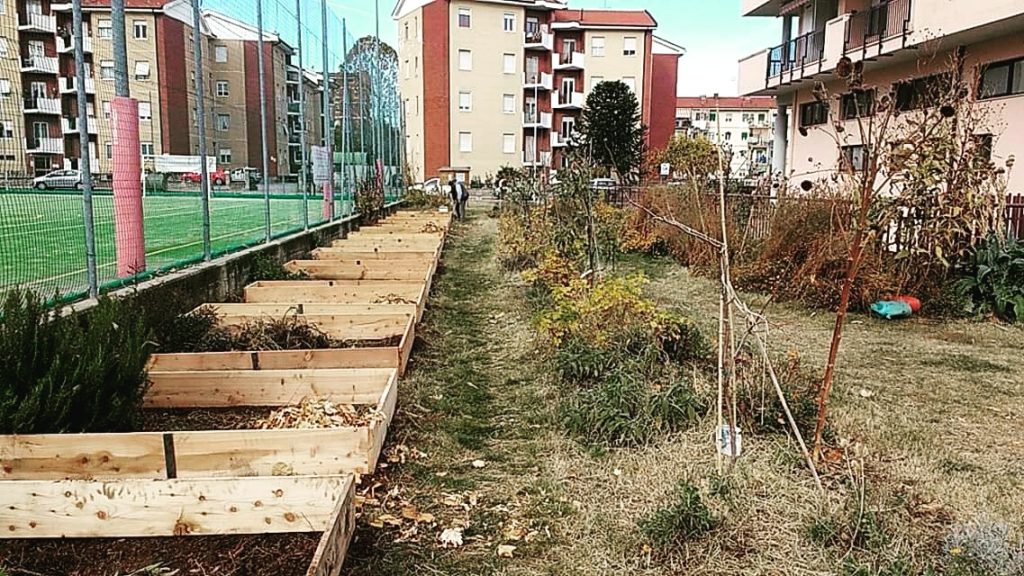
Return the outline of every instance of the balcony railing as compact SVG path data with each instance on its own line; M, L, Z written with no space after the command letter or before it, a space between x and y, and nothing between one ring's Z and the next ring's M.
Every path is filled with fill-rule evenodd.
M72 94L77 92L77 79L74 77L61 77L59 85L61 94ZM87 95L88 94L95 94L95 81L90 78L86 78L85 85Z
M555 93L555 97L552 105L557 108L582 108L584 105L584 96L582 92L569 91L564 89Z
M26 139L26 152L32 154L64 154L64 142L62 138L53 138L49 137L43 138L32 137Z
M524 127L531 128L538 127L536 128L550 129L552 122L552 115L550 112L546 112L526 111L523 118Z
M19 16L19 30L24 31L34 31L46 33L56 33L56 16L30 13Z
M571 52L557 53L553 55L554 65L556 69L584 69L585 54L573 51Z
M75 38L70 36L66 37L62 36L57 36L57 51L62 54L74 52ZM92 53L93 49L92 38L88 36L83 38L83 51L86 53Z
M768 63L767 78L771 78L793 70L803 69L821 61L824 55L825 41L825 30L819 30L805 34L773 48L768 53Z
M65 135L79 135L79 123L77 117L66 117L62 119L62 130ZM88 133L94 135L98 133L97 122L96 117L90 117L89 121L87 124Z
M846 32L845 49L846 53L858 50L867 50L867 46L877 43L881 50L881 45L884 41L901 35L905 41L911 29L911 16L912 0L884 0L880 3L866 10L853 13L847 23Z
M523 151L523 164L527 166L546 166L550 164L551 152L547 151Z
M551 74L542 72L527 72L524 77L525 88L531 90L535 89L551 91L553 87L553 78Z
M524 39L525 48L530 49L540 49L548 51L553 50L554 42L553 34L551 34L547 28L542 26L539 29L525 32Z
M41 56L27 56L22 63L22 72L31 72L51 74L56 74L58 69L57 57Z
M24 111L28 114L52 114L61 115L61 106L60 99L56 98L50 98L35 96L31 96L24 99Z

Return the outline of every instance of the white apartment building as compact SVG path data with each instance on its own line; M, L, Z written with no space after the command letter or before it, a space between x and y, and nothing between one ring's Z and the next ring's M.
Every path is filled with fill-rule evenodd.
M731 155L730 176L737 178L755 178L769 171L771 164L771 149L774 136L773 129L776 113L776 103L774 97L731 97L700 96L696 97L678 97L676 103L676 133L691 136L703 136L716 143Z

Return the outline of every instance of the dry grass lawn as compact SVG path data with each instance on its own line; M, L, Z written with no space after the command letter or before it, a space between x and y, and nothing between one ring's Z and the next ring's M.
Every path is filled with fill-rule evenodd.
M640 449L596 451L563 434L556 417L558 386L535 343L522 283L497 265L494 248L497 223L478 208L454 231L408 379L403 380L398 420L388 441L395 463L362 488L368 498L346 568L352 575L425 574L461 575L750 574L920 574L946 552L941 541L953 525L984 517L1024 529L1024 369L1024 331L987 322L885 321L855 315L848 328L834 389L832 423L846 456L823 471L827 494L819 495L792 441L784 435L745 436L743 456L725 476L717 476L710 415L692 430ZM672 488L682 479L697 485L720 523L707 537L665 548L653 547L637 528L638 521L667 504ZM713 335L718 302L715 285L666 262L636 261L652 277L649 292L665 305L684 311ZM769 310L777 352L798 351L806 368L821 369L833 324L830 315L796 306L775 305ZM445 547L440 538L446 528L462 534L462 545ZM422 520L400 519L414 508Z

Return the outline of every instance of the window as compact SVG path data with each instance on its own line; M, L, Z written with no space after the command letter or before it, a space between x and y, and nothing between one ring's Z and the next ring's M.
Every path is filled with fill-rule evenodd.
M637 51L637 37L625 37L623 45L623 56L635 56Z
M622 81L631 91L635 92L635 77L623 77Z
M227 148L221 148L218 152L218 162L222 164L232 164L232 150Z
M1024 58L996 63L985 66L982 71L979 92L979 99L992 98L1017 94L1024 94Z
M407 21L404 25L404 40L409 40L409 24Z
M741 132L741 141L747 141L749 136L748 132Z
M605 50L605 37L599 36L594 36L591 41L591 51L593 56L598 57L603 57Z
M217 97L228 97L230 93L229 82L224 80L220 80L216 82L216 86L215 93Z
M140 61L136 61L135 66L135 79L141 81L145 81L150 79L151 70L149 61L142 60Z
M841 116L843 120L847 120L862 117L867 117L874 114L875 89L869 89L867 90L859 90L842 95L841 102Z
M757 122L762 123L766 121L766 114L764 113L759 113L757 117Z
M229 131L231 124L230 114L219 113L217 116L217 129L220 131Z
M515 32L516 28L516 21L515 14L511 13L504 13L503 18L503 30L506 32Z
M724 140L727 141L731 141L731 139L732 133L727 131L724 134Z
M105 148L105 157L109 160L113 158L112 142L105 142L104 146Z
M103 38L108 39L112 38L112 23L110 19L100 19L97 24L97 34L99 38Z
M155 150L153 142L144 142L140 144L141 150L141 155L144 157L151 157L155 155Z
M828 103L815 101L801 104L800 109L800 127L806 127L824 124L828 122Z
M407 58L404 62L405 76L406 80L407 79L411 78L411 67L410 62Z
M103 80L112 80L114 77L114 65L113 61L104 60L100 62L100 78Z
M134 20L133 25L134 39L148 39L148 26L146 21L142 20Z
M10 96L11 92L11 84L9 79L0 79L0 96L5 97Z
M472 152L472 133L468 132L459 132L459 152Z
M469 8L460 8L458 12L458 19L459 27L466 28L471 27L471 12Z
M418 61L418 56L414 56L414 65L413 67L414 73L418 73L419 64Z
M8 42L7 38L0 37L0 57L7 57L8 53Z
M515 114L515 94L504 94L502 100L502 107L503 113L508 114Z
M220 63L226 63L228 60L228 50L227 46L222 45L214 46L214 56L215 62Z
M717 113L715 112L711 112L709 113L708 114L708 121L713 122L717 121Z
M508 154L514 154L516 146L515 134L506 133L502 135L502 149L503 153Z
M6 14L6 0L0 0L0 14Z
M594 90L597 85L604 81L604 78L601 76L592 76L591 78L590 91Z
M106 120L111 118L111 101L102 101L102 106L103 116Z
M14 137L14 122L9 120L0 121L0 138L6 139L10 139Z
M842 169L849 171L864 171L866 168L866 155L864 147L861 145L842 146Z
M469 50L459 50L459 69L465 71L472 71L472 52Z
M929 103L938 102L949 90L952 78L948 72L915 79L910 81L903 82L896 84L896 108L902 111L908 111L928 107Z
M138 113L140 121L148 121L152 119L152 111L151 102L145 101L146 102L140 101L138 104Z
M506 74L514 74L516 71L516 59L515 54L505 53L507 54L503 54L503 72Z
M459 111L463 112L467 112L471 111L472 107L472 96L471 92L465 91L460 91L459 96Z

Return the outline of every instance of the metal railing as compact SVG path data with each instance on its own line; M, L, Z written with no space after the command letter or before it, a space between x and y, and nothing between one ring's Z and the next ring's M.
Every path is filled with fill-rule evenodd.
M882 41L899 36L903 36L904 42L911 29L911 16L912 0L884 0L883 2L866 10L852 13L846 25L846 37L844 45L844 52L848 53L857 50L862 50L866 51L868 46L878 43L880 51Z
M766 80L798 69L802 70L809 66L820 63L824 56L825 32L824 29L804 34L773 48L769 51Z

